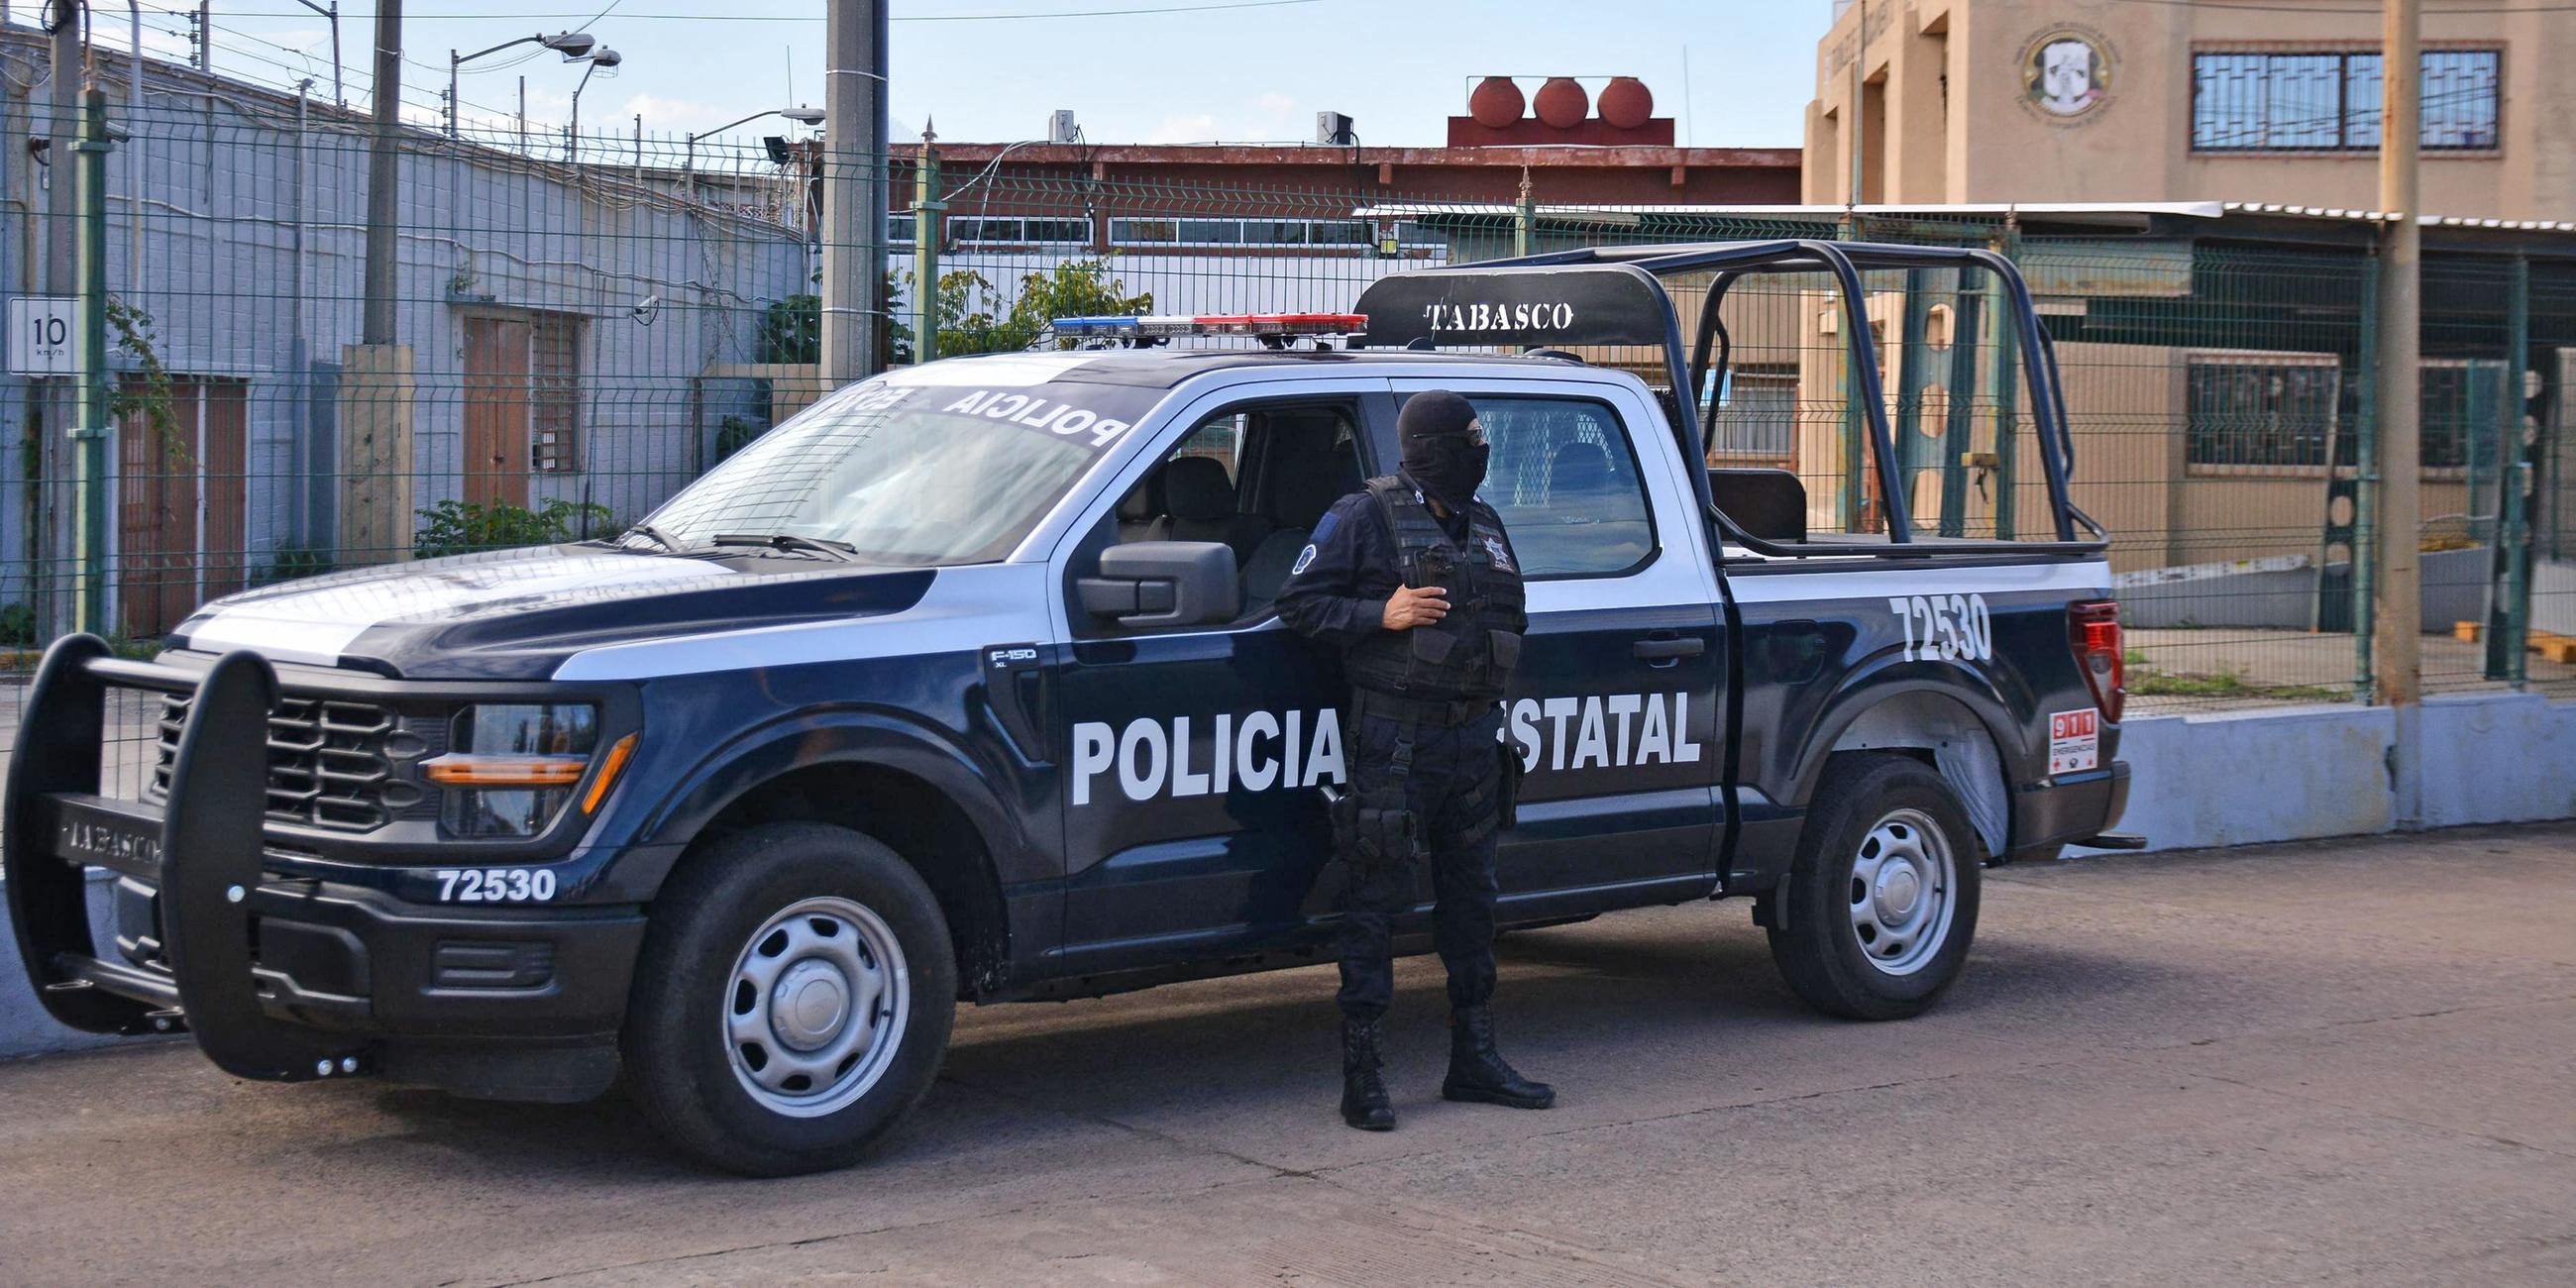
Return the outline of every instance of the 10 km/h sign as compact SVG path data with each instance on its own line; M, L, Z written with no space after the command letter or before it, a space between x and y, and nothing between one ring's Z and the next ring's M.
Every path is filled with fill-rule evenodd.
M71 375L79 372L77 302L76 297L14 296L8 300L6 347L9 373L20 375Z

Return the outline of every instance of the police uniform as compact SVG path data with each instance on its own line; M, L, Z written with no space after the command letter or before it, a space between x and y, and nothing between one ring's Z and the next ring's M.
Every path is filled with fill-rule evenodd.
M1435 897L1434 945L1446 968L1454 1023L1446 1098L1538 1108L1553 1104L1553 1090L1520 1077L1494 1050L1489 1004L1495 983L1496 830L1506 823L1520 764L1501 740L1500 700L1517 663L1526 617L1518 562L1497 513L1472 494L1485 466L1481 439L1463 461L1426 459L1470 441L1473 409L1453 393L1425 393L1407 402L1404 415L1408 468L1338 502L1318 523L1276 605L1288 626L1339 651L1351 687L1349 783L1331 807L1337 848L1348 867L1340 935L1346 1122L1377 1131L1394 1125L1379 1071L1380 1024L1392 994L1391 920L1413 904L1417 862L1428 860ZM1400 586L1445 588L1449 609L1441 620L1394 631L1383 625L1387 604ZM1451 474L1460 505L1439 504L1415 471Z

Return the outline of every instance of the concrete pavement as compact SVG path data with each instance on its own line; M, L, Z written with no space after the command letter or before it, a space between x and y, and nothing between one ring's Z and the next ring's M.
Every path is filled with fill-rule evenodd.
M1661 909L1508 938L1501 1000L1508 1051L1561 1088L1561 1108L1537 1114L1439 1102L1440 1000L1436 962L1406 962L1393 1029L1400 1131L1365 1135L1338 1125L1327 973L1314 970L1197 984L1096 1001L967 1011L938 1089L871 1164L833 1176L755 1183L699 1174L662 1152L629 1109L488 1106L362 1083L278 1087L233 1083L178 1044L0 1063L0 1279L9 1282L1180 1284L2214 1283L2567 1284L2576 1268L2576 826L2550 824L2086 862L1988 873L1984 922L1968 977L1939 1010L1909 1024L1861 1025L1817 1019L1786 995L1740 903Z

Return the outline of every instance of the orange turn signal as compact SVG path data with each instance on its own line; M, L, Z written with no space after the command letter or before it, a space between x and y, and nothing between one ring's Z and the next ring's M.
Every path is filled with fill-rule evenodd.
M583 799L582 808L585 814L593 813L604 799L616 779L629 760L638 736L631 733L621 738L610 748Z
M423 762L422 771L432 783L456 787L537 789L570 787L578 782L587 768L588 760L579 756L452 753Z

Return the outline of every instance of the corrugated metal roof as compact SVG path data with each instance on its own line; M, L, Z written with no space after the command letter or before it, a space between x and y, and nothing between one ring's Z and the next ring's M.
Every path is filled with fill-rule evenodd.
M1955 203L1911 205L1798 205L1674 204L1670 205L1542 204L1536 208L1541 218L1570 220L1669 215L1780 219L1830 219L1852 214L1881 217L2012 217L2106 218L2160 216L2219 219L2231 213L2383 224L2389 217L2382 211L2240 201L2176 201L2166 202ZM1511 217L1519 211L1512 203L1396 203L1362 205L1352 212L1357 218ZM2576 222L2561 220L2517 220L2425 214L2418 217L2424 227L2576 233Z

